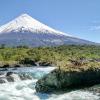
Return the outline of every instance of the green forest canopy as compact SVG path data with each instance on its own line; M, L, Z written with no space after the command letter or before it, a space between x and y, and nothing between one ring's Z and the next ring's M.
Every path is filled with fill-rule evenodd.
M52 47L42 47L30 48L25 46L13 47L7 47L1 46L0 49L0 61L8 62L12 62L14 61L18 62L25 59L26 58L33 60L37 62L40 61L50 62L58 66L67 66L70 62L73 63L71 62L75 61L79 62L83 60L80 59L88 60L87 59L91 60L89 59L100 59L100 46L88 45L66 45L68 46L62 45L64 46ZM76 64L77 66L79 65L77 64ZM80 63L79 66L81 66ZM92 63L94 64L93 61Z

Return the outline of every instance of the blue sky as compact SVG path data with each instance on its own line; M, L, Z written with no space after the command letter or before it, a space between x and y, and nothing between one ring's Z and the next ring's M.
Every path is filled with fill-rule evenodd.
M18 16L24 13L26 13L40 21L54 28L64 32L69 33L75 36L80 37L84 39L90 40L92 41L99 42L100 44L100 0L0 0L0 26L8 22Z

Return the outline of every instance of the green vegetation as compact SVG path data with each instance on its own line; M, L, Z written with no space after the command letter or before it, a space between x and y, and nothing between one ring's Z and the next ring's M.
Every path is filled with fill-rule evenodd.
M94 68L100 67L100 61L96 61L99 60L100 60L100 46L95 46L91 45L93 46L85 45L70 45L66 46L50 47L41 47L33 48L29 48L25 46L21 46L14 48L16 47L5 47L5 45L2 45L0 48L0 62L7 63L19 63L25 59L32 60L36 62L49 62L53 64L58 66L58 67L67 71L68 70L80 70L78 71L85 69L92 68L96 69Z

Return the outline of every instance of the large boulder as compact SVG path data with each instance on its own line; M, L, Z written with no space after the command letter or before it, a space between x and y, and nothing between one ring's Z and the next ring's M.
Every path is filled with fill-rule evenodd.
M65 90L75 88L79 88L85 86L90 86L95 84L100 83L100 69L95 70L91 69L92 70L80 71L81 72L75 71L66 71L68 72L63 71L55 70L50 73L41 79L37 81L36 85L35 87L37 92L50 92L58 90Z

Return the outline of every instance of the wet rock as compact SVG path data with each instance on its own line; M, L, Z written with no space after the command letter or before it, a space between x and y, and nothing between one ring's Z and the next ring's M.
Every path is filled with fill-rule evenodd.
M20 78L18 74L19 73L9 72L6 74L7 81L10 82L20 81Z
M5 74L6 73L1 72L0 75L0 84L5 83L6 83Z
M13 82L23 80L29 80L27 79L31 80L32 78L33 77L26 73L20 73L22 74L18 73L8 72L6 76L8 82Z
M0 77L5 74L4 72L0 72Z
M13 72L7 72L6 76L8 77L9 76L13 74Z
M0 75L0 83L13 82L24 80L31 80L32 78L33 77L29 74L27 73L23 73L9 72L1 72Z
M25 65L21 64L11 64L10 67L12 68L16 68L25 67Z
M18 63L25 65L27 65L36 66L36 65L35 61L28 58L26 58L22 60Z
M21 80L25 80L30 79L31 81L32 77L32 76L26 73L22 73L24 74L20 74L19 76Z
M8 71L8 69L6 68L0 68L0 71Z
M7 76L7 81L10 82L14 82L14 78L10 76L8 78Z
M6 83L6 81L4 79L0 78L0 84Z
M43 79L38 80L36 84L35 88L37 92L48 92L64 90L75 88L80 88L88 86L91 86L95 84L99 84L100 82L100 69L96 70L90 70L78 72L79 71L66 71L68 72L63 71L55 70L50 73L42 78Z
M8 64L6 64L1 67L3 68L9 68L11 66Z
M39 66L51 66L53 65L49 62L39 62Z
M12 77L12 74L15 74L12 72L8 72L6 75L7 81L10 82L14 82L14 77Z
M95 93L99 93L100 95L100 85L93 85L95 86L85 88L84 90Z
M18 68L22 66L18 64L17 64L13 66L15 67L13 68Z

